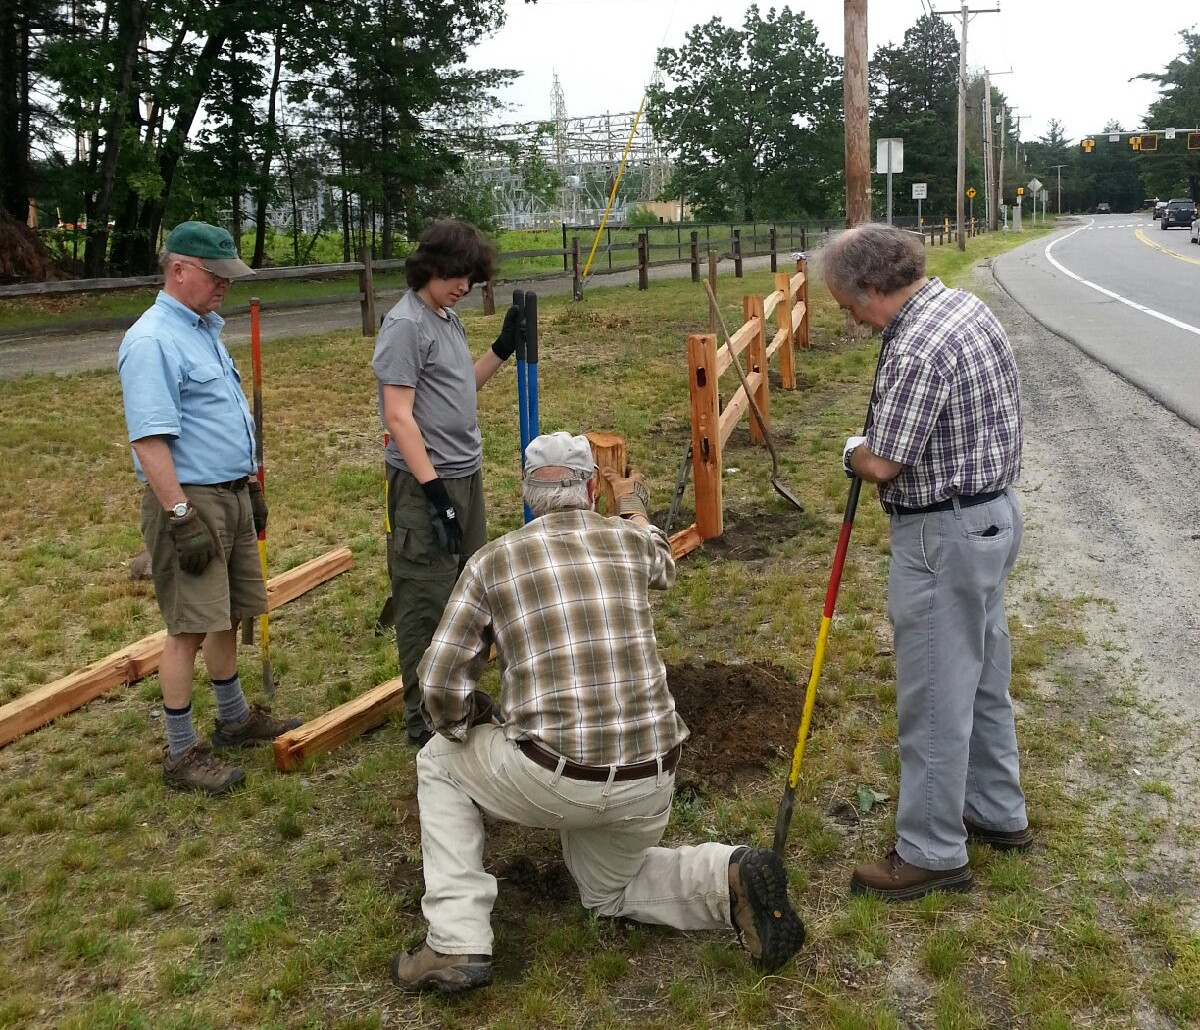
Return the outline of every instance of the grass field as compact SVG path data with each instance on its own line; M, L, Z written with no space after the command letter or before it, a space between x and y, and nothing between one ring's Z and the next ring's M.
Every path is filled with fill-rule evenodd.
M894 800L863 808L860 790L895 799L898 770L892 656L885 612L886 522L869 489L859 511L802 776L788 854L795 900L812 936L792 967L762 978L729 934L687 934L590 918L564 881L555 835L489 825L487 865L505 872L495 915L497 983L462 999L403 997L386 980L391 952L422 939L420 849L412 752L400 721L316 759L297 774L276 775L267 750L246 755L247 787L223 801L181 796L161 786L161 701L156 677L113 693L0 750L0 1028L200 1030L204 1028L586 1027L763 1028L1185 1027L1200 1021L1200 940L1155 862L1169 784L1119 805L1114 784L1123 715L1139 704L1125 681L1082 679L1068 657L1090 648L1082 618L1095 599L1057 596L1026 558L1014 577L1023 610L1012 621L1024 778L1039 846L1025 857L972 848L978 890L894 907L848 895L850 866L879 855L891 838ZM132 476L116 375L108 372L0 382L5 470L0 495L0 705L160 628L149 584L130 582L126 563L142 547L136 526L140 490ZM395 675L394 643L371 632L385 589L380 446L368 341L350 331L274 344L263 355L270 567L273 575L344 543L354 551L353 569L273 614L270 641L280 707L310 718ZM709 547L681 561L678 585L655 601L663 659L768 663L801 685L806 681L848 482L839 468L842 440L861 426L879 339L849 333L823 288L813 285L813 349L798 354L800 390L772 392L772 424L780 443L780 478L804 497L807 510L789 534L776 533L765 556L738 560ZM666 509L688 425L685 339L708 324L702 293L691 282L658 282L650 292L593 286L582 303L542 298L541 429L606 430L626 436L632 462L648 473L655 511ZM716 839L769 845L788 753L727 789L679 796L667 843ZM480 395L492 535L519 525L517 413L511 368ZM767 533L786 511L769 485L767 452L750 446L741 428L726 453L725 508L729 531ZM931 251L931 270L954 285L1012 239L994 235ZM731 324L739 320L741 293L769 291L768 272L721 279L719 293ZM468 337L479 350L496 335L501 316L466 315ZM257 649L245 649L240 670L252 696L260 680ZM211 690L198 674L195 702L200 727L212 717Z

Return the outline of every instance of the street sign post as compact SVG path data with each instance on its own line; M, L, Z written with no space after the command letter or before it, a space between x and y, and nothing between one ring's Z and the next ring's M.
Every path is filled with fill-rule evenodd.
M918 227L923 226L922 207L922 202L927 196L927 183L912 183L912 199L916 199L918 206Z
M1028 182L1027 187L1031 195L1032 205L1031 216L1035 225L1037 221L1037 196L1043 185L1035 176Z
M887 224L892 224L892 174L903 172L903 138L879 138L877 142L877 155L876 172L881 174L886 173L887 177Z
M973 223L973 200L976 195L976 191L974 187L968 187L966 193L969 203L969 218Z

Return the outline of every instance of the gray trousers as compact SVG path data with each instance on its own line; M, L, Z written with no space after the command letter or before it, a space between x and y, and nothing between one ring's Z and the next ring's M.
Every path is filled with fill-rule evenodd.
M467 477L443 480L462 527L464 539L461 555L452 555L439 545L422 488L410 473L388 465L388 512L392 529L391 583L394 605L397 652L402 677L406 727L412 737L428 729L421 707L422 697L417 668L432 639L454 585L468 558L486 542L486 514L481 471Z
M1011 675L1011 646L1004 605L1005 584L1017 556L1023 532L1021 509L1011 488L989 503L928 514L893 515L890 524L891 557L888 586L888 611L894 630L897 671L897 712L901 772L896 824L898 853L908 864L944 871L967 863L964 817L981 826L1005 831L1025 828L1027 821L1009 686Z

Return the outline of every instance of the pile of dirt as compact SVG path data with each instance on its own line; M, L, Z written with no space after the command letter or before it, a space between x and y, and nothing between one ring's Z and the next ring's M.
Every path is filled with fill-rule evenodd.
M6 216L0 216L0 283L41 282L47 279L50 268L49 255L35 233L26 226Z
M684 663L667 667L668 684L683 719L691 731L675 778L679 790L707 790L728 788L740 780L762 775L775 760L792 756L804 695L804 687L793 682L785 670L768 663L729 665L714 661Z

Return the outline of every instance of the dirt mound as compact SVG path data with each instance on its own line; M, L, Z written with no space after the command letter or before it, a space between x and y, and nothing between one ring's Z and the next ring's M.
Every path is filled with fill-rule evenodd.
M804 689L790 679L785 670L768 663L727 665L714 661L684 663L667 667L668 684L681 715L691 731L676 776L677 788L685 790L725 789L741 779L760 775L777 759L790 757L795 745L795 735L803 703Z
M0 283L35 282L46 281L49 271L49 260L47 252L35 233L26 226L5 216L0 216Z

